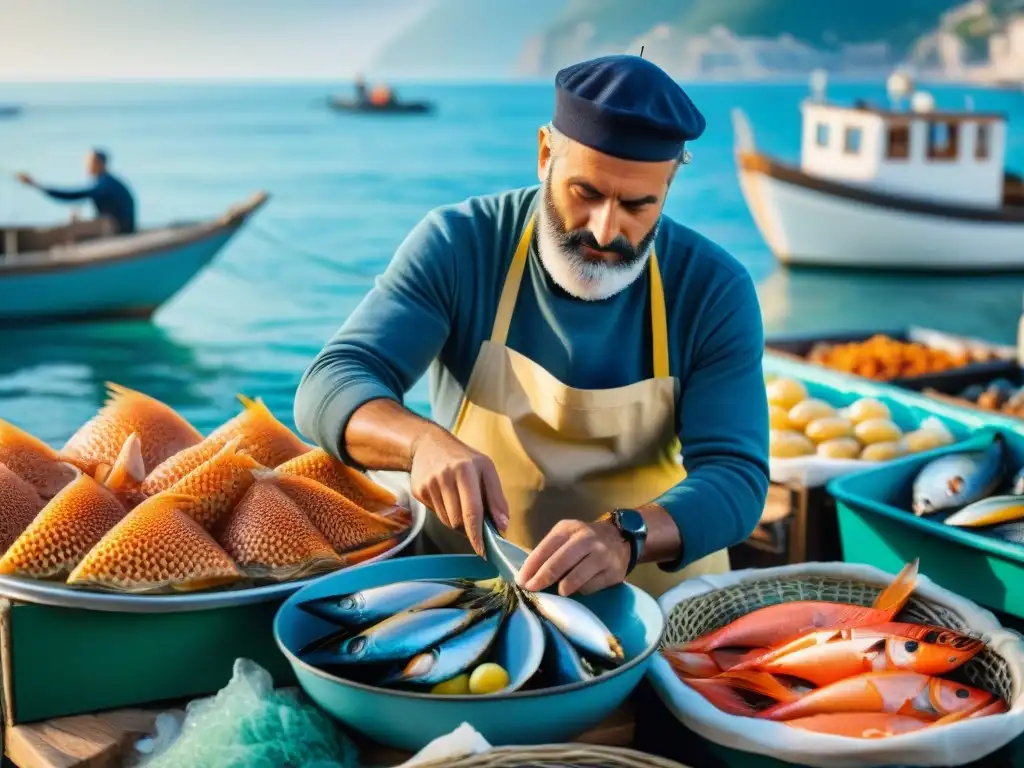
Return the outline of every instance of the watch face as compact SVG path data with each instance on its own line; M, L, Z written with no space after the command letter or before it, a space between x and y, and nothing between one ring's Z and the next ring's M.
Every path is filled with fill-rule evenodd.
M620 524L623 530L636 536L646 535L646 524L641 514L635 510L631 509L619 510L619 518Z

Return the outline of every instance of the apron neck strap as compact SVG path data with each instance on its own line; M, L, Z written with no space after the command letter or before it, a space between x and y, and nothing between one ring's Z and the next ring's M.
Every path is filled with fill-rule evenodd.
M532 213L523 230L504 283L490 339L492 343L502 346L506 345L510 325L526 264L535 226L536 215ZM649 262L653 363L654 378L664 378L669 376L667 317L663 286L656 253L652 246Z

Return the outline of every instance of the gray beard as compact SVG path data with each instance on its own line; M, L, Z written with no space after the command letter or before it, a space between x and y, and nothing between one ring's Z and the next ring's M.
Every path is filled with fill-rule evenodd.
M620 293L634 283L644 273L657 233L657 228L640 258L628 263L612 264L587 259L573 251L561 246L559 225L551 220L551 214L544 202L549 196L549 180L545 180L541 193L543 197L538 205L537 250L542 265L552 280L565 292L578 299L589 301L600 301Z

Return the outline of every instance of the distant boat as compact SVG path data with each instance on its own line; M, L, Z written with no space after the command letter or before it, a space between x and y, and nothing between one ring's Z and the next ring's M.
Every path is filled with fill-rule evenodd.
M177 293L214 258L269 196L260 191L246 201L227 210L223 215L200 222L174 223L125 235L105 235L102 221L89 222L97 226L61 226L42 228L10 226L0 227L0 324L108 319L147 318Z
M332 96L328 98L328 106L337 111L377 114L430 113L434 108L433 102L423 101L405 101L397 100L378 105L368 101L360 101L355 99Z
M23 108L16 105L8 105L0 104L0 118L7 118L19 116Z
M824 75L817 75L816 94L801 104L803 122L800 164L791 164L757 150L747 117L739 109L733 110L736 161L742 194L766 243L778 259L787 264L863 269L943 272L1024 271L1024 187L1019 176L1005 170L1006 118L1001 114L965 110L936 112L931 94L914 91L910 79L896 72L888 84L894 102L910 96L910 110L885 109L858 102L851 106L829 103L824 97Z

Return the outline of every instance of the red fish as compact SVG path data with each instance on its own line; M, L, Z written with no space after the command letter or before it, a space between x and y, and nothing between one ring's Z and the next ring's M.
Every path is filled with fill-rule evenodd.
M705 653L723 647L773 647L814 630L863 626L888 622L901 610L913 591L918 570L918 559L906 565L891 584L877 598L871 608L823 601L794 601L767 606L745 615L719 629L682 645L679 650Z
M745 671L728 671L714 677L702 678L681 677L682 682L699 693L717 708L729 714L750 717L781 702L795 702L812 688L805 686L793 686L766 672Z
M757 716L764 719L787 720L825 713L880 712L913 716L933 720L964 710L974 711L995 703L996 698L993 694L953 681L907 671L868 672L811 691L791 701L782 701L760 712ZM725 672L722 677L739 673Z
M874 626L813 632L762 655L746 659L734 665L733 670L751 669L796 677L820 686L870 671L909 670L928 675L941 675L953 670L972 658L984 648L984 643L979 639L940 627L899 623L888 623Z

